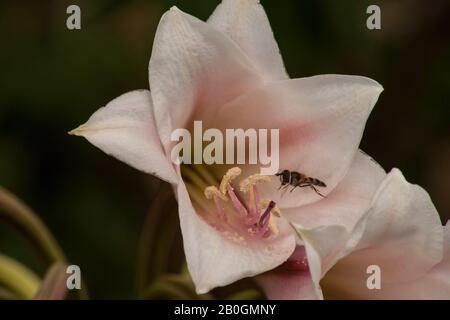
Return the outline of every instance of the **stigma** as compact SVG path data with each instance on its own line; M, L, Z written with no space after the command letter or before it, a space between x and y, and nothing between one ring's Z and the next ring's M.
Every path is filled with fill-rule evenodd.
M271 177L257 174L244 178L239 184L238 190L236 190L233 181L241 175L242 171L239 167L233 167L226 172L218 186L207 186L204 190L205 198L214 202L215 210L215 216L220 226L219 230L228 230L227 235L231 229L235 235L239 235L238 239L253 238L260 238L264 239L277 236L279 232L277 225L277 220L280 216L281 212L274 201L260 198L257 186L260 183L271 182Z

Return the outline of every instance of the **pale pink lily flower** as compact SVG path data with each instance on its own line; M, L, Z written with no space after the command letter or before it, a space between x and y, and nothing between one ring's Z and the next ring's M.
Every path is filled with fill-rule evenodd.
M337 205L339 195L333 195L339 192L337 187L325 200L300 214L297 210L283 213L290 217L291 221L303 241L287 264L257 278L270 299L370 299L450 299L450 222L442 228L439 216L427 192L419 186L408 183L398 169L393 169L385 178L376 192L367 211L361 215L356 214L344 206ZM379 267L379 287L370 286L371 266ZM308 261L308 268L301 268L300 261ZM336 205L332 211L328 211L333 201ZM345 219L345 225L340 222Z
M313 261L302 252L304 243L290 225L289 220L307 228L304 219L315 220L324 228L324 241L331 241L327 231L335 232L335 223L351 233L355 224L368 209L379 185L387 175L373 160L358 150L366 121L382 89L378 82L360 76L326 75L290 80L284 68L281 56L263 7L255 0L224 0L206 23L173 7L162 17L155 38L149 66L150 90L133 91L120 96L93 114L85 124L74 130L72 134L83 136L105 152L138 169L172 183L179 205L179 213L187 264L198 293L204 293L215 287L229 284L242 278L258 275L278 267L305 271L298 285L314 283L308 292L294 295L299 298L320 297L319 276L308 271L322 264L320 257ZM280 129L280 168L298 171L326 182L327 187L321 191L328 197L324 199L306 187L281 197L276 179L267 184L261 176L252 176L258 168L246 166L227 172L228 167L218 165L178 166L171 163L170 154L173 143L169 140L173 130L180 128L192 130L193 120L202 120L204 128L249 128Z

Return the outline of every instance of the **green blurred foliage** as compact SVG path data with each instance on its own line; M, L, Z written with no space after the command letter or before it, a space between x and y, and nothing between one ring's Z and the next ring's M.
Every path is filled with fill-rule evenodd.
M220 1L118 0L64 0L18 1L9 0L0 2L0 38L3 46L0 52L0 184L18 195L34 208L56 236L70 261L81 266L93 298L129 298L134 296L134 277L139 236L151 199L159 185L157 179L145 175L107 156L82 139L67 136L67 132L85 121L94 111L122 93L135 89L148 87L148 64L154 35L160 16L172 5L205 20ZM450 135L449 128L450 48L449 33L450 3L446 0L429 2L421 0L378 1L286 0L274 1L262 0L271 22L289 73L293 78L325 73L356 74L377 79L385 89L369 121L361 147L380 162L387 171L398 166L410 181L421 185L429 191L444 221L450 217ZM38 265L26 253L27 247L8 230L0 225L0 249L38 269ZM82 12L82 30L69 32L66 27L66 7L71 4L80 5ZM382 11L382 30L371 31L366 28L366 9L369 4L378 4Z

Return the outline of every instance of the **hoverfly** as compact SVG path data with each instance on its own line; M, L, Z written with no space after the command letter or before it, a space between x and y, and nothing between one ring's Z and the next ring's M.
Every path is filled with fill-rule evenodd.
M276 174L276 176L279 176L281 184L279 189L285 189L291 186L293 187L290 192L294 191L297 187L309 187L315 191L319 195L322 197L326 197L320 193L317 189L317 187L326 187L326 184L320 180L315 178L309 177L307 175L294 171L284 170Z

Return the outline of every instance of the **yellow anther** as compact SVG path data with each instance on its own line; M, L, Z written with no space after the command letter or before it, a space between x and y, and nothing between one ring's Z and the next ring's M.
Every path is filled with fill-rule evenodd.
M215 186L209 186L205 188L204 193L204 194L207 199L211 199L215 196L216 196L225 201L227 201L228 200L226 196L220 192L218 188Z
M261 208L265 208L269 205L270 201L271 200L265 199L261 199L259 204Z
M254 209L255 207L255 194L253 188L250 188L249 193L249 207L250 209Z
M271 212L273 212L271 213L277 217L280 217L281 215L281 210L277 207L275 206L272 210Z
M227 187L231 182L233 180L240 175L242 171L241 169L237 167L232 167L234 168L229 169L222 179L221 183L220 184L220 192L224 195L225 195L227 191Z
M245 179L246 180L241 181L240 186L241 193L242 192L246 193L249 192L252 188L253 186L259 182L269 182L271 181L271 177L269 176L257 174L254 174Z
M279 232L277 225L277 218L273 215L271 215L269 220L268 227L271 232L271 235L276 236L280 233Z

